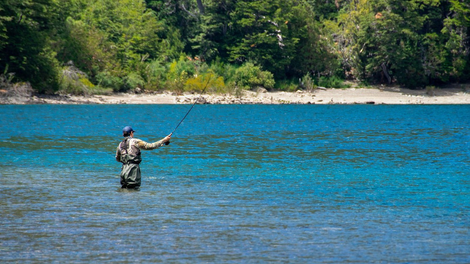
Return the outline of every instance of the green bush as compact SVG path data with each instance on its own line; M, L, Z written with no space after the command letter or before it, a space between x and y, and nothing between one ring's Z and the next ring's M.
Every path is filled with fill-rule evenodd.
M143 87L145 82L144 81L142 77L137 73L136 72L132 72L127 75L127 76L123 78L123 88L120 90L126 92L130 90L132 90L138 87Z
M213 92L225 92L225 85L223 77L217 76L212 70L208 70L207 72L196 75L198 76L187 79L185 83L185 91L194 91L201 92L205 90L209 90Z
M270 89L274 87L275 83L272 73L267 71L262 71L260 67L256 66L251 62L246 63L235 71L234 80L237 86L243 89L251 89L260 86Z
M164 88L166 69L162 61L158 60L154 60L149 63L146 66L145 70L144 75L146 82L143 87L148 90L152 90L155 91L164 89Z
M316 89L317 86L315 85L314 80L309 73L308 73L304 75L304 76L301 80L301 88L305 89L307 91L311 92Z
M275 89L280 91L293 92L299 89L299 83L297 80L293 79L283 79L285 80L280 80L276 82Z
M216 74L223 77L226 83L229 82L233 81L238 67L232 64L227 64L220 61L220 59L217 59L211 63L209 67L209 69L213 71Z
M113 76L113 75L106 71L102 72L101 72L95 77L99 87L106 88L111 88L114 92L120 91L123 85L123 80L117 76Z
M316 82L318 86L328 88L349 88L349 85L344 84L344 81L339 78L335 76L328 77L324 76L321 76Z
M193 62L182 56L181 56L179 60L178 61L174 60L169 66L169 67L167 71L167 78L165 79L170 80L175 79L180 77L183 75L189 76L190 77L196 74L196 66Z
M176 77L167 80L165 84L166 84L166 87L168 90L176 92L178 94L182 94L184 91L186 81L188 78L188 77L187 73L183 71L179 76L174 76Z
M90 95L91 91L94 86L88 79L85 73L82 72L73 66L65 67L62 71L62 73L59 79L59 94L85 95Z

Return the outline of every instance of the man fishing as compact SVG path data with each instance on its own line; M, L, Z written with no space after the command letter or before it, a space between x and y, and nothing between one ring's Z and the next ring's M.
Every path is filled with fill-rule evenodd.
M172 133L160 140L156 142L152 143L148 143L139 139L133 138L135 131L129 126L123 127L123 132L124 140L118 145L116 153L116 157L115 157L117 161L123 163L120 175L120 181L122 188L133 189L138 189L141 184L141 173L139 165L142 160L141 155L141 150L150 150L158 148L165 144L169 144L171 137Z

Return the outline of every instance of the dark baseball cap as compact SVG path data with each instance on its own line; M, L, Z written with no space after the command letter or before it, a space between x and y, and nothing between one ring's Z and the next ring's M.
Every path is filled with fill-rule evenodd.
M123 133L126 133L135 132L132 128L131 126L127 126L123 128Z

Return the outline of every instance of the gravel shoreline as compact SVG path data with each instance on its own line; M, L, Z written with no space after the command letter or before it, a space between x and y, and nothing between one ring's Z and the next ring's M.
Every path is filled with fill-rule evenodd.
M317 89L312 92L301 91L293 92L259 92L245 91L243 95L239 97L233 95L199 94L189 94L177 95L170 92L165 92L157 94L120 94L85 96L59 95L38 95L22 97L0 97L0 104L193 104L197 99L199 104L470 104L470 93L461 88L457 88L435 89L431 91L423 90L415 90L393 87L386 87L384 88L358 88L336 89Z

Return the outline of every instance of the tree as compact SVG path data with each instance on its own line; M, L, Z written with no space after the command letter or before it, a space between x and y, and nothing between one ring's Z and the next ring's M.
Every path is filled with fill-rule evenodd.
M286 38L295 38L299 40L295 47L295 52L286 72L288 77L301 77L308 73L320 75L336 75L340 65L333 49L328 45L332 43L328 31L322 27L320 23L314 19L316 16L314 11L309 5L302 1L299 1L298 4L292 6L291 11L292 15L288 24L289 29Z
M186 12L181 8L181 4L185 5L184 1L170 0L146 0L147 6L155 13L157 20L161 26L161 30L157 32L160 39L162 39L161 48L161 56L165 57L165 60L170 61L178 59L183 51L185 51L188 41L188 32L191 32L194 25L193 19L189 18Z
M452 80L459 81L470 80L470 43L468 40L470 37L470 3L466 1L450 0L450 6L443 19L444 26L441 31L445 37L444 47L447 52L446 60L451 69L447 73Z
M62 61L73 60L79 68L85 69L87 73L99 83L114 83L113 90L127 90L145 82L147 67L145 61L158 59L164 52L163 47L170 47L159 38L158 34L163 28L162 23L158 22L155 13L147 8L143 0L83 0L84 5L79 12L66 20L66 26L67 32L63 48L59 54ZM122 80L116 82L116 77Z
M368 57L371 57L375 47L368 42L372 37L372 29L370 28L374 19L372 10L370 3L366 0L361 0L352 2L340 12L337 23L328 21L324 23L331 33L333 42L332 46L336 51L339 56L344 69L348 75L354 76L358 79L366 80L369 77L366 69Z
M48 44L49 31L54 27L52 23L55 10L57 10L57 4L52 0L5 0L0 3L0 72L2 73L6 71L14 73L18 81L29 81L35 89L41 92L57 90L57 62L55 59L55 54Z
M399 83L412 88L425 86L427 82L423 67L422 58L422 33L420 33L425 23L426 16L419 14L421 1L417 0L402 1L396 0L385 0L383 1L378 1L373 5L373 9L375 21L372 25L373 33L369 40L370 45L376 48L375 52L368 60L367 68L374 75L380 74L384 76L390 75L395 77ZM428 4L437 4L438 0L433 2ZM387 78L389 84L391 79Z

